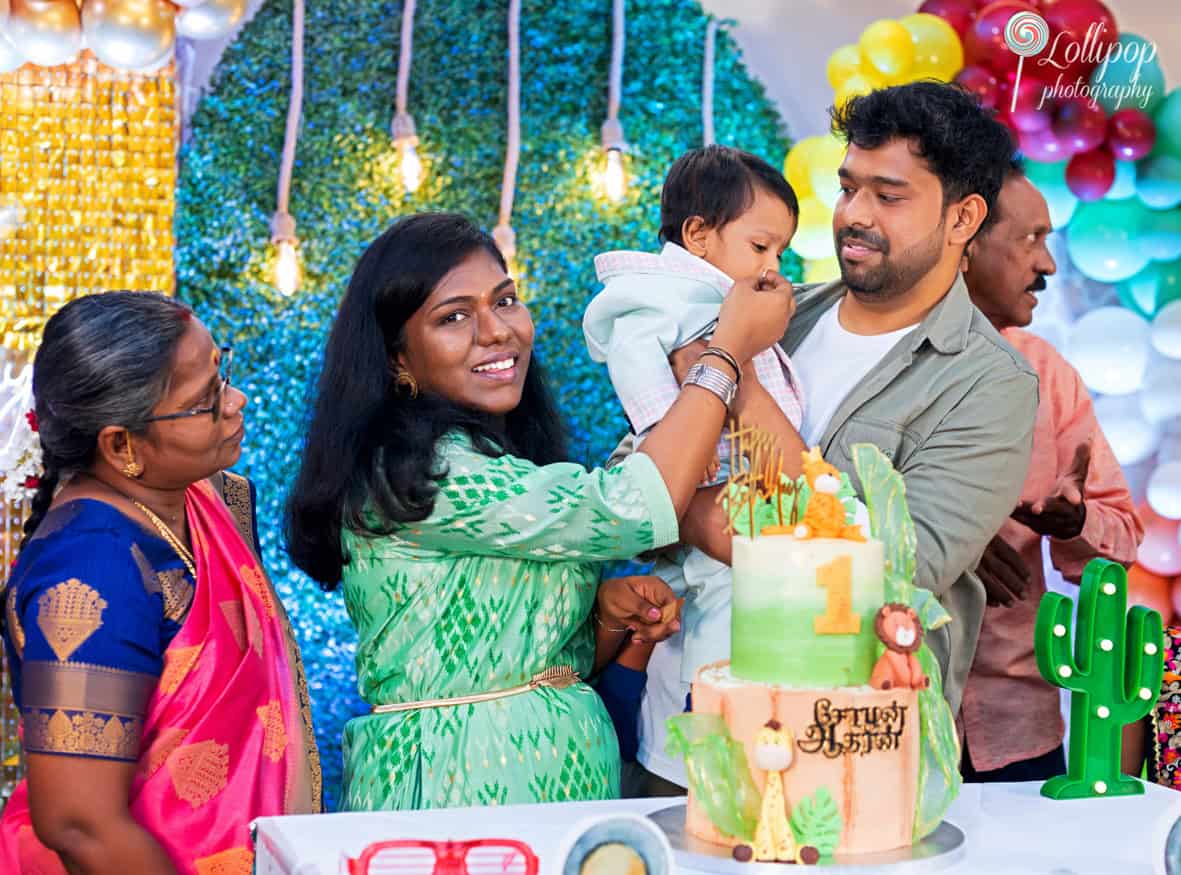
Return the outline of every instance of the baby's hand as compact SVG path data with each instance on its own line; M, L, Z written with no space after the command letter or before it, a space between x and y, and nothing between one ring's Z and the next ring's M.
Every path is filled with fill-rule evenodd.
M707 468L701 485L706 486L711 485L717 477L721 467L720 456L715 452Z

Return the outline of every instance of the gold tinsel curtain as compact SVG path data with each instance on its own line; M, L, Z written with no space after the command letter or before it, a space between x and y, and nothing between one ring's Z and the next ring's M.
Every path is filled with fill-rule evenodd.
M174 68L146 76L112 69L85 52L74 63L45 69L30 64L0 77L0 337L6 361L20 364L28 360L38 344L45 321L65 302L87 293L118 289L171 293L174 289L173 220L179 123ZM0 801L6 798L21 773L16 719L5 665L0 690ZM15 553L25 509L16 506L0 506L0 531L4 578Z

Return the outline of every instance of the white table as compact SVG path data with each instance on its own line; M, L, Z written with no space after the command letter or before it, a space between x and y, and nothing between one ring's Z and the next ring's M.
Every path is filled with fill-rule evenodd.
M967 785L946 817L967 835L966 854L960 863L944 871L958 875L1162 875L1164 846L1169 826L1181 816L1181 794L1149 783L1144 796L1057 802L1040 797L1038 783ZM486 837L515 838L528 842L541 859L543 873L556 862L552 859L573 827L587 818L606 813L628 812L646 814L683 801L674 798L386 813L359 813L258 819L256 875L339 875L343 855L357 856L368 843L396 838L457 839ZM704 870L680 868L679 872L696 875Z

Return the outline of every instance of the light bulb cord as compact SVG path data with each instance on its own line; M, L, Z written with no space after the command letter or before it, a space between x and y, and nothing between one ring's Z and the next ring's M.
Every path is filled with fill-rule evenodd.
M508 91L507 114L506 151L498 220L498 225L507 228L511 235L511 222L520 149L520 54L519 31L521 0L509 0L507 25L509 54L508 63ZM506 253L507 258L513 253Z
M601 129L602 149L607 150L617 149L621 151L626 148L623 129L618 117L620 112L626 24L624 0L613 0L612 11L612 38L608 85L607 117Z
M711 17L707 23L704 51L702 81L702 114L703 144L707 146L715 144L714 114L713 116L716 37L718 26L718 21Z
M293 0L292 13L291 87L277 191L276 217L272 225L278 224L281 216L290 216L289 200L300 121L303 95L304 27L304 0Z

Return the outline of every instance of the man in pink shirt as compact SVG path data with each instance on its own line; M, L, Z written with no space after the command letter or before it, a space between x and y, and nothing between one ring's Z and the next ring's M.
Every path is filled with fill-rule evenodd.
M1052 227L1046 201L1015 164L1007 175L996 204L999 218L967 247L964 277L973 302L1039 375L1039 400L1030 467L1018 506L988 546L976 571L986 588L988 603L976 654L964 691L960 720L964 741L962 768L967 782L1042 780L1065 772L1059 691L1041 679L1036 666L1033 637L1037 609L1045 587L1041 542L1048 540L1051 563L1066 579L1077 583L1088 560L1102 557L1125 563L1133 563L1143 533L1123 473L1099 427L1088 392L1075 369L1047 342L1021 328L1031 323L1037 292L1045 288L1045 278L1057 269L1045 243Z

